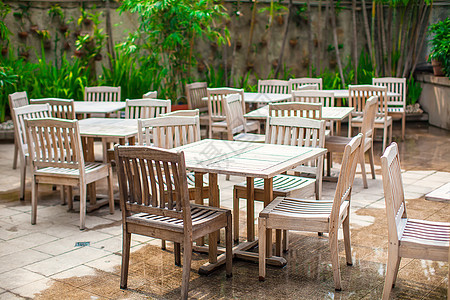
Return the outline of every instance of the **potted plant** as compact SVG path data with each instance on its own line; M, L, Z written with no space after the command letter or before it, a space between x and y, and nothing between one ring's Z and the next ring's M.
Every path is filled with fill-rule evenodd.
M8 51L8 47L10 38L9 37L11 32L10 31L6 25L4 21L4 20L11 10L9 6L0 2L0 38L1 52L3 56L6 56Z
M431 52L429 56L429 59L432 63L435 76L446 76L450 78L450 17L447 17L446 19L430 25L428 33L432 36L430 40L431 48Z
M48 12L49 16L53 19L59 19L59 28L61 33L65 33L68 29L68 26L65 20L65 14L61 7L57 4L56 5L52 5Z

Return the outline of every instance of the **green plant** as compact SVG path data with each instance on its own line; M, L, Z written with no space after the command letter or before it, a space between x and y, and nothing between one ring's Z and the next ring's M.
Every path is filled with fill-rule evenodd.
M2 46L6 46L9 42L10 38L9 37L11 33L4 21L6 17L11 11L10 7L6 4L4 4L1 0L0 2L0 38L2 45Z
M54 18L59 17L60 22L63 23L65 22L65 14L61 7L57 4L53 5L52 5L49 10L48 13L51 18Z
M450 78L450 17L447 17L446 19L430 25L429 28L429 34L433 35L430 41L431 45L431 52L429 56L429 60L436 60L442 63L443 69L445 75Z
M407 85L406 104L409 105L409 104L413 105L419 100L422 90L420 83L415 81L414 78L412 78L407 81Z
M18 75L14 74L13 70L11 68L7 67L0 67L0 122L4 122L5 121L6 109L8 105L7 96L9 91L13 88L17 81L18 77Z

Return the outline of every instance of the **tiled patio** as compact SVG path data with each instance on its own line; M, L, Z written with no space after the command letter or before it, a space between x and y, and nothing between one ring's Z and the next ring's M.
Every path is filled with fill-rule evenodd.
M133 235L128 291L119 290L121 251L121 215L117 205L115 215L109 215L107 207L88 214L86 224L88 230L82 231L78 230L79 216L78 212L67 212L67 207L60 204L58 191L52 191L50 186L40 187L40 196L37 225L30 225L30 193L28 188L25 202L18 201L19 171L11 169L13 145L4 143L0 147L0 299L38 298L43 299L116 299L179 298L181 282L181 268L174 265L171 243L166 251L161 250L159 240ZM202 299L228 298L257 299L261 298L308 299L380 299L382 293L387 256L387 225L385 219L384 202L379 160L382 143L375 143L377 180L369 179L369 189L363 190L360 175L355 179L351 208L351 236L353 267L346 266L342 239L340 239L340 266L342 274L343 291L335 293L327 237L299 232L291 233L290 249L287 255L288 265L283 269L268 268L266 282L258 282L258 268L256 264L234 260L233 265L233 277L226 280L224 268L207 277L196 274L199 266L207 261L207 255L194 254L193 258L189 297ZM450 181L450 132L431 127L422 123L408 124L406 141L400 143L404 183L409 217L438 221L450 221L450 204L425 201L423 195ZM446 299L448 263L403 259L392 296L401 299ZM220 176L221 206L232 208L232 186L242 178L232 177L229 182ZM324 198L332 198L336 183L324 182ZM88 246L82 247L76 246L76 242L90 242ZM244 230L245 218L242 212L240 221ZM262 207L262 203L256 203L256 214ZM243 199L240 206L245 210ZM399 136L399 132L394 131L394 136ZM241 238L246 233L241 229Z

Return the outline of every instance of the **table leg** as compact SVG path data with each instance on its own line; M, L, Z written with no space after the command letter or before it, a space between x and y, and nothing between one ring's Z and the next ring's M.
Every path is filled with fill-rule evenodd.
M218 175L214 173L209 173L209 205L215 207L219 207L220 202L219 198L218 181ZM218 232L214 232L209 234L209 262L213 264L217 262L217 248Z
M264 206L266 206L273 201L273 178L267 178L265 179L264 180ZM272 257L272 230L267 228L266 233L266 257ZM280 242L280 248L281 246L281 240ZM261 245L259 246L263 246L265 245Z
M255 240L254 219L254 178L250 177L247 177L247 241L251 242Z
M82 138L83 146L84 158L86 162L91 162L95 161L94 152L94 138L92 137L84 137L86 138ZM87 192L89 197L89 201L90 205L96 205L96 187L95 183L92 183L88 185Z
M204 204L202 190L203 192L203 179L204 173L199 172L195 172L195 203L198 204L202 205ZM199 246L203 246L204 244L204 236L196 241L196 245Z

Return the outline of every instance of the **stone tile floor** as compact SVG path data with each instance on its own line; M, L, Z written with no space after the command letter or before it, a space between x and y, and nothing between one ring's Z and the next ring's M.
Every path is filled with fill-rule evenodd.
M128 290L119 290L121 251L121 215L117 205L115 215L110 215L106 207L87 215L87 229L83 231L78 230L79 213L67 211L67 207L60 204L59 193L46 186L40 187L37 225L30 225L30 195L29 188L24 202L18 200L18 187L19 171L11 169L13 144L1 143L0 151L0 299L20 299L27 298L50 299L179 299L181 282L181 268L174 265L171 242L166 251L161 251L159 240L136 235L133 238ZM268 268L266 282L258 282L258 265L237 260L233 261L233 278L225 279L225 271L221 269L209 276L201 276L197 274L198 267L207 261L207 255L195 253L193 257L189 297L201 299L254 298L319 299L381 299L387 256L387 225L385 219L384 202L379 163L381 143L375 143L377 179L369 179L369 188L364 190L359 173L355 180L351 208L351 236L353 267L345 266L342 236L340 240L340 264L342 275L343 291L335 293L327 237L319 237L315 234L296 232L290 234L290 250L286 255L289 264L282 269ZM450 221L450 206L443 203L428 202L423 199L423 195L450 181L450 132L431 127L422 123L408 124L407 139L399 144L404 172L403 177L409 217L440 221ZM397 283L392 296L399 299L445 299L448 285L448 263L403 258L401 263ZM221 205L227 208L232 208L232 186L243 179L234 177L227 181L220 175ZM324 182L324 198L332 198L336 183ZM245 214L241 213L241 239L245 234ZM76 242L90 242L86 247L76 246ZM262 208L262 203L256 203L256 215ZM245 203L242 199L240 206L245 212ZM399 136L399 132L395 130L393 136Z

